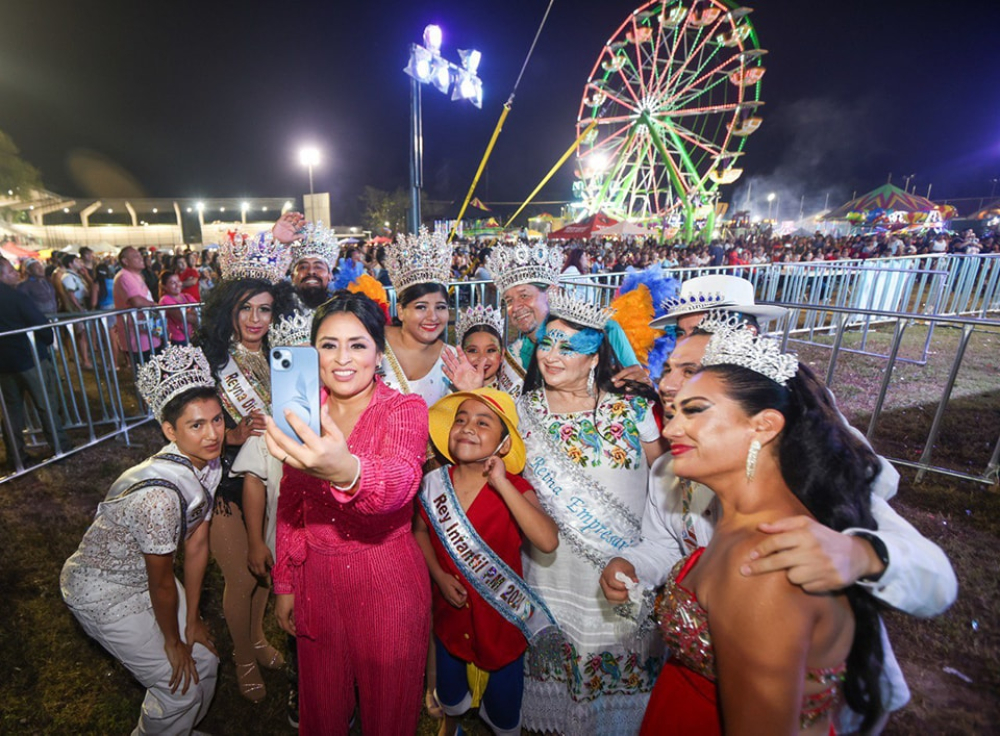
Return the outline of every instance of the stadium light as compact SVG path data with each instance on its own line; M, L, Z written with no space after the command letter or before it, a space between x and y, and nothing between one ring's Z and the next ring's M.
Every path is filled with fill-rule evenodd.
M409 229L416 234L421 223L420 206L420 191L422 187L422 163L423 153L422 114L420 84L431 84L443 94L451 93L451 100L468 100L478 108L482 107L482 83L477 74L482 55L478 50L459 50L461 65L452 64L441 56L443 33L440 26L432 24L425 27L422 39L424 44L411 44L408 64L403 70L411 79L411 125L410 168L411 200Z

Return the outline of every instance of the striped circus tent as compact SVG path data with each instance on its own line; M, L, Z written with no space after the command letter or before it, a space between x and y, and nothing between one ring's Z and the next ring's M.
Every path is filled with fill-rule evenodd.
M823 220L827 221L848 219L848 214L855 213L868 212L878 209L888 212L895 211L910 212L927 212L937 207L930 199L909 193L889 183L880 187L852 200L823 216Z

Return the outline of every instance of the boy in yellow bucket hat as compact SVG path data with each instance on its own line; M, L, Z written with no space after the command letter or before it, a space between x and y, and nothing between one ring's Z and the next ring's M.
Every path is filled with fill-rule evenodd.
M430 439L450 464L426 474L421 488L414 532L428 565L433 582L433 624L437 662L437 697L446 715L439 734L445 736L462 732L457 719L482 698L479 714L495 734L519 734L523 675L523 654L530 638L556 624L542 601L523 581L520 552L523 537L543 551L553 551L559 542L556 524L542 509L533 488L518 475L525 465L525 446L518 432L518 416L511 396L489 387L447 395L429 408Z

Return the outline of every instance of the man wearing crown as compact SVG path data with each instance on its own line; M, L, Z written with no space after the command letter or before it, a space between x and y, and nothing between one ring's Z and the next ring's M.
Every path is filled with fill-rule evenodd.
M221 476L220 456L225 430L223 414L207 360L198 348L173 346L141 367L138 384L141 394L154 413L169 444L152 457L123 473L113 484L75 553L65 562L60 579L63 598L85 632L113 654L147 688L135 734L190 734L207 712L215 690L218 656L198 607L208 556L208 534L214 493ZM173 575L175 554L184 545L184 584Z
M900 474L882 457L882 469L872 486L872 513L878 525L877 531L857 530L834 531L803 515L760 527L772 536L757 548L740 572L748 576L783 570L791 582L817 594L860 584L875 598L895 608L919 617L937 616L949 607L957 597L957 580L945 553L896 513L887 502L896 492ZM720 506L710 488L675 478L671 456L666 453L650 467L647 502L642 521L642 541L608 562L600 581L606 597L613 603L628 601L629 591L623 577L652 589L662 584L675 562L698 547L707 544L720 517ZM676 326L678 341L666 364L658 389L666 412L683 383L700 368L711 333L724 324L757 333L759 320L776 319L788 313L784 308L755 303L752 282L732 276L714 275L685 280L678 297L664 304L666 315L653 321L653 327ZM909 691L883 628L884 668L882 679L886 715L909 701ZM855 732L861 718L844 707L836 733ZM769 357L750 354L740 358L758 366ZM735 350L754 341L738 342L730 348Z
M487 257L487 269L493 276L496 287L506 307L508 319L519 332L518 338L506 346L504 353L504 365L512 379L522 382L535 348L535 337L538 329L545 321L549 312L548 289L557 284L563 260L563 253L558 248L520 243L512 246L498 244Z
M291 245L292 253L291 278L297 294L307 309L315 309L330 298L328 289L339 252L339 243L332 230L323 227L322 223L308 224L301 213L289 212L283 215L272 228L274 239L286 245Z

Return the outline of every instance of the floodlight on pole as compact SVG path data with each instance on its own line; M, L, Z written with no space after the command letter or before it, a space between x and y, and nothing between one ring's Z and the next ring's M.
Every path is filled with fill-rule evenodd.
M421 85L430 84L444 94L451 93L451 100L468 100L478 108L482 108L482 83L477 74L482 54L475 50L459 50L461 65L452 64L441 56L443 33L439 25L432 24L425 27L422 39L424 44L411 44L409 61L403 71L411 78L411 127L410 168L411 200L409 230L416 234L421 223L420 206L420 194L422 187L423 146Z
M299 158L301 165L307 167L309 180L309 187L310 195L314 195L313 178L313 167L318 165L320 161L320 154L318 149L314 147L305 147L299 150Z
M772 220L772 206L775 199L777 195L773 192L772 192L767 195L768 207L768 220Z

